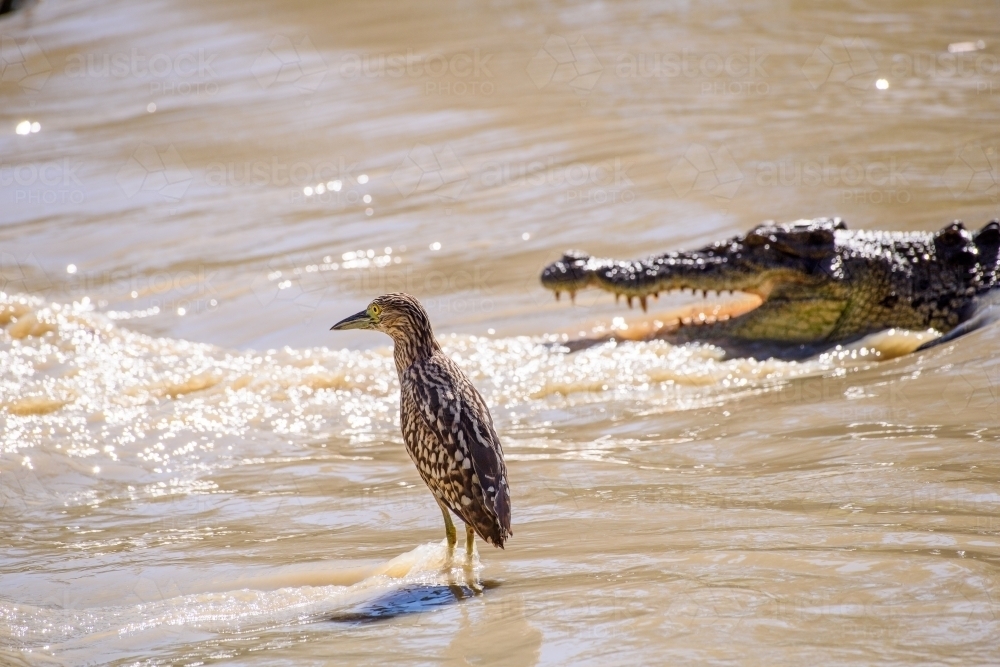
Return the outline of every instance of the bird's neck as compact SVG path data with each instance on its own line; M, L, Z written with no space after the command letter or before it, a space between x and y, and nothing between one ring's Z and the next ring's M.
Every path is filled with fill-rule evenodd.
M398 373L400 376L415 362L428 358L442 349L432 334L418 337L408 336L393 336L394 342L394 357Z

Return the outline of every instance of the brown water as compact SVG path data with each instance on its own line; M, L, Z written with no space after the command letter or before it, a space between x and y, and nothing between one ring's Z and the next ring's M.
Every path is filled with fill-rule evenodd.
M623 258L700 245L771 219L841 215L852 227L930 231L957 217L976 227L997 216L1000 175L1000 5L828 4L812 9L788 2L716 3L195 3L44 3L0 21L0 324L0 662L7 664L643 664L676 663L780 664L997 663L1000 659L1000 371L992 328L927 352L902 356L919 338L900 331L803 363L725 359L713 347L621 342L567 355L551 342L588 332L632 327L691 301L670 296L645 319L595 292L558 304L537 283L538 270L569 246ZM514 536L505 551L481 547L473 574L445 567L440 515L404 451L398 429L397 385L387 338L368 332L335 334L326 329L382 291L407 290L424 300L443 342L488 399L505 448L514 504Z

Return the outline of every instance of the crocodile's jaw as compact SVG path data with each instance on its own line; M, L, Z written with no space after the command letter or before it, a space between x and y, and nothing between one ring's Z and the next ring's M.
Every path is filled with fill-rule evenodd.
M771 293L778 282L801 282L801 277L791 272L742 270L718 257L710 257L701 253L674 253L668 256L645 261L623 262L592 257L579 251L568 251L562 258L546 267L540 276L543 286L554 292L558 301L561 293L567 293L572 297L579 291L593 286L627 299L631 308L633 299L638 300L645 311L648 297L658 297L661 292L682 291L702 292L705 297L709 294L742 291L766 299Z
M715 271L666 273L661 270L658 280L642 286L628 280L624 285L613 272L600 274L591 282L598 287L626 297L630 306L635 298L646 311L648 296L677 291L699 293L704 297L739 292L754 295L761 300L760 306L740 315L723 320L703 322L698 319L683 323L677 337L703 340L735 338L750 340L765 340L797 344L824 340L835 332L845 312L849 310L850 298L839 282L813 278L785 270L750 272L733 271L728 273Z
M682 339L714 340L739 339L750 341L770 341L793 344L811 343L828 339L836 330L847 304L845 300L835 299L810 298L798 300L774 299L765 301L757 308L739 316L715 323L681 327L677 334Z
M796 343L824 340L834 332L849 303L849 298L833 267L811 258L803 269L795 258L789 258L787 266L765 267L752 258L753 251L734 241L687 253L672 253L643 261L625 262L594 258L579 252L571 252L545 269L542 275L542 284L555 293L566 292L573 296L576 291L593 286L626 298L630 308L636 300L645 311L649 297L680 290L704 295L741 292L760 297L762 304L750 312L722 321L682 327L677 337L694 339L731 338Z

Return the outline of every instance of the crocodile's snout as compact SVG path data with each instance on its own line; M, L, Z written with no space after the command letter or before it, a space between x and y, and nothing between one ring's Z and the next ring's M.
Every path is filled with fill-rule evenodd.
M588 286L593 279L594 271L591 265L591 256L580 251L571 250L564 253L563 257L546 267L541 274L541 281L544 287L553 291L558 299L561 292L569 292L572 299L576 292Z

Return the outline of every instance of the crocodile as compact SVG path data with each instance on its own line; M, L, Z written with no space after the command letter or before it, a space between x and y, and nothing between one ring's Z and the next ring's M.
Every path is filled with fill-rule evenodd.
M759 298L760 305L746 313L715 321L694 320L699 326L680 326L661 335L678 341L710 341L734 353L751 355L766 348L768 356L804 357L885 329L934 330L943 335L938 342L952 339L999 317L1000 300L989 295L999 279L1000 221L993 220L973 234L957 219L936 233L850 230L840 218L822 218L785 223L766 222L741 235L691 251L667 253L636 261L601 259L573 250L542 270L541 283L558 297L563 291L574 298L577 291L593 286L626 298L630 307L637 300L645 312L649 298L676 289L720 293L746 292Z

